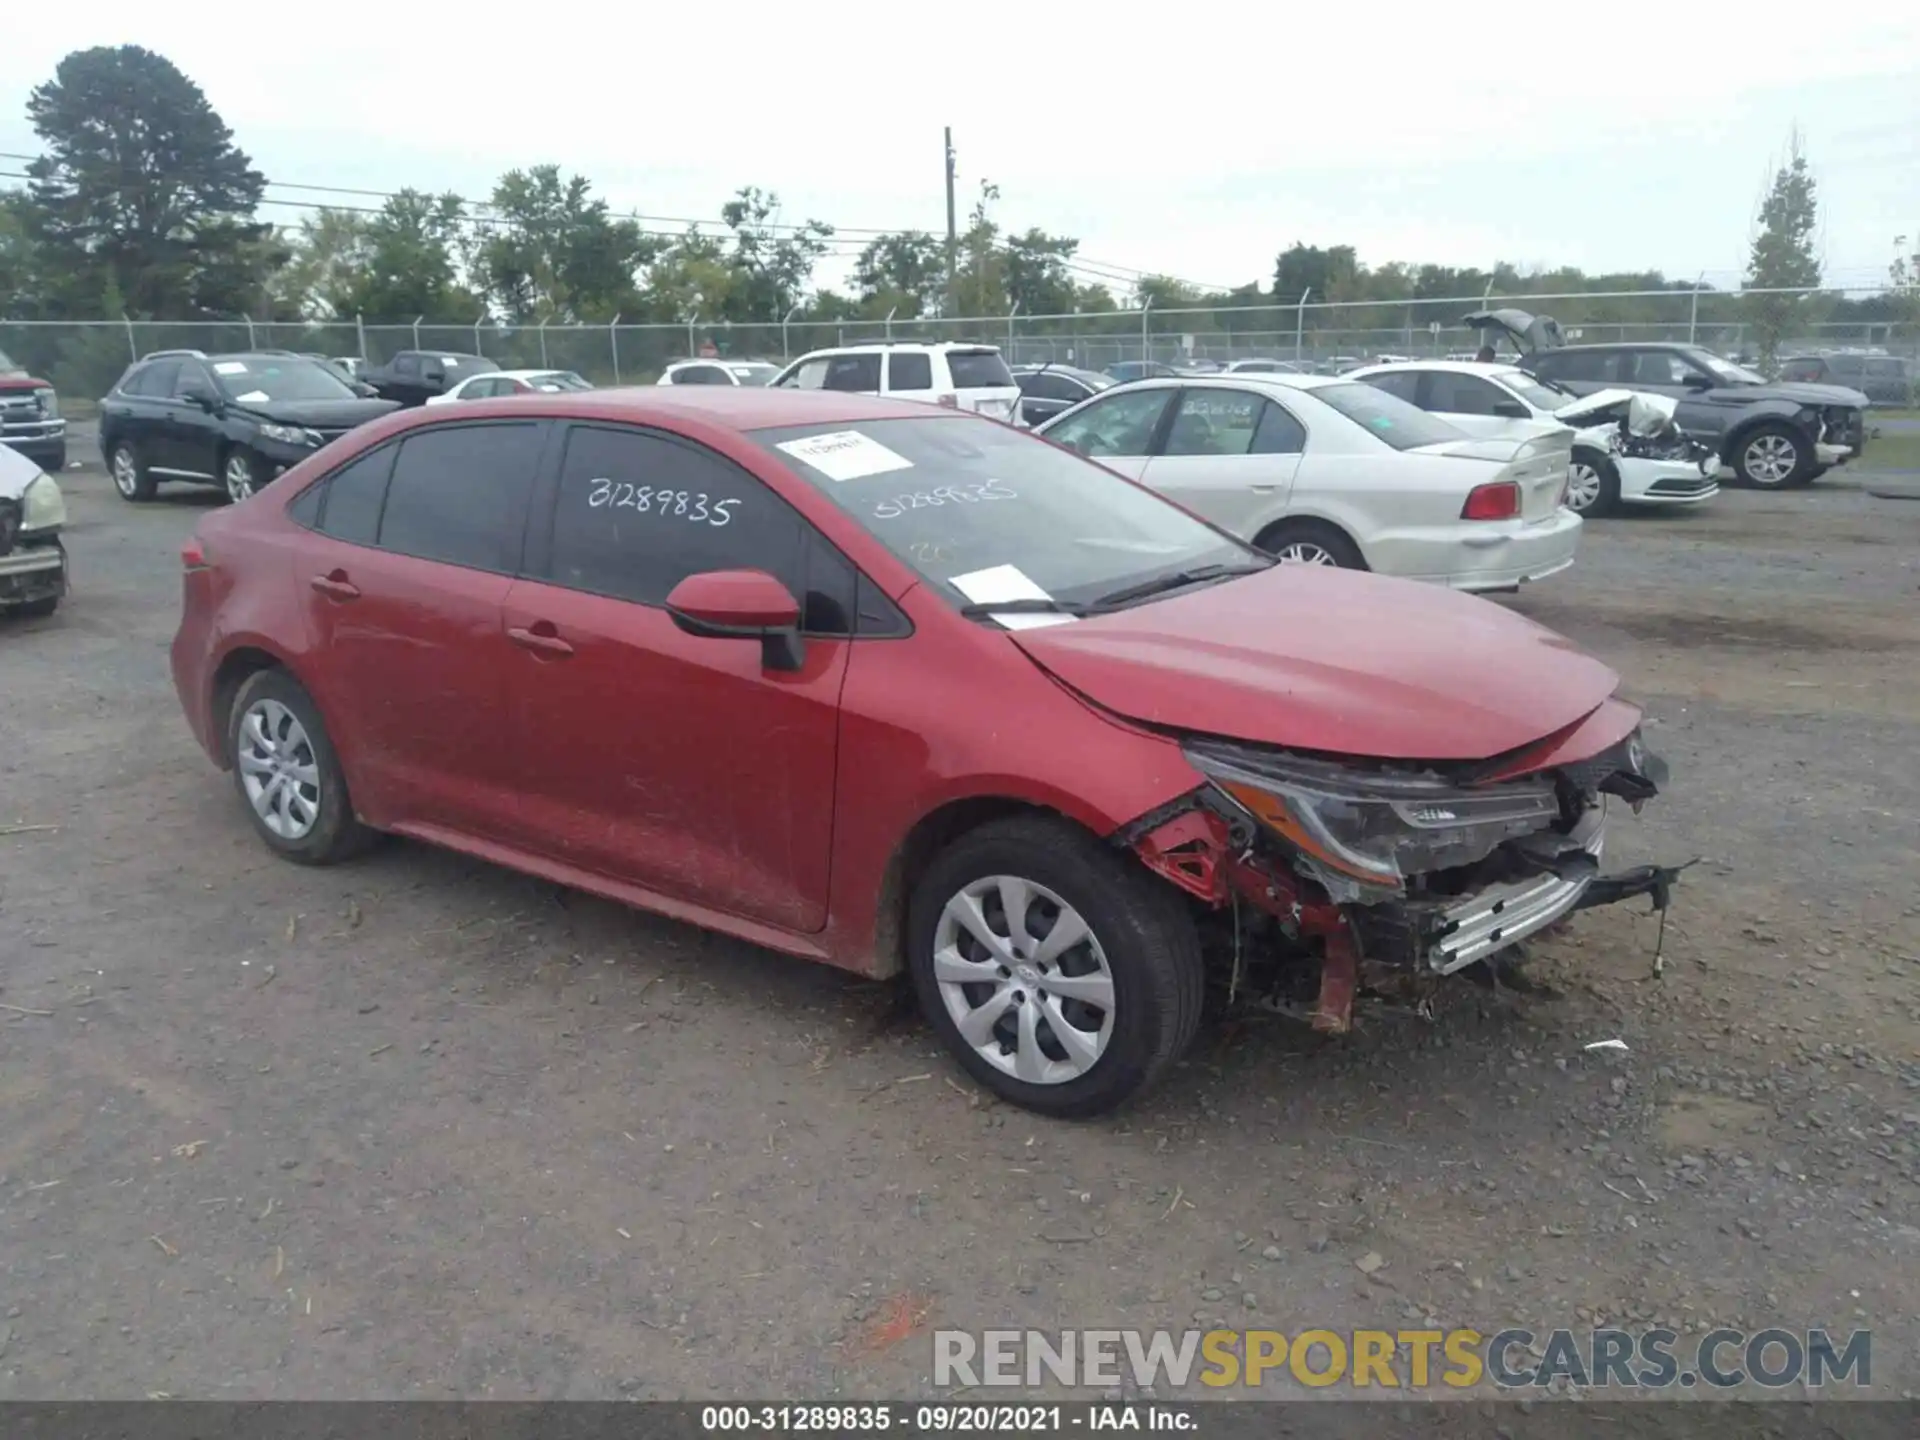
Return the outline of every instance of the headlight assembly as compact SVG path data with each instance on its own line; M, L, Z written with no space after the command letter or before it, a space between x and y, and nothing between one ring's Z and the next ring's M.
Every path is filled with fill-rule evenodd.
M23 493L20 526L22 532L58 529L67 522L63 496L56 482L48 475L42 474L28 485Z
M258 432L263 438L284 444L295 445L305 445L314 443L314 435L303 427L264 422L258 425Z
M1312 861L1347 879L1398 889L1406 877L1475 863L1507 840L1540 831L1559 817L1559 805L1549 781L1507 782L1477 790L1458 787L1432 776L1364 771L1322 761L1249 752L1236 747L1197 742L1185 747L1186 758L1225 796Z
M57 393L52 388L40 388L35 391L36 404L42 416L48 418L56 418L59 413Z

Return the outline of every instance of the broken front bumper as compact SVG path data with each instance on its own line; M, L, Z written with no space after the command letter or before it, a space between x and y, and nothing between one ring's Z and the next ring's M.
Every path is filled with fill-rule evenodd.
M1431 916L1427 921L1421 957L1425 969L1440 975L1449 974L1503 950L1575 911L1597 877L1605 836L1605 811L1597 807L1571 838L1591 860L1591 864L1562 864L1558 871L1490 886Z

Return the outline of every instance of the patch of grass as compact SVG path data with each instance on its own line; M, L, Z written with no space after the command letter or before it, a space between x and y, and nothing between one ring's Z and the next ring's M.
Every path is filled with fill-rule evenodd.
M1905 420L1920 419L1920 408L1906 407L1882 407L1876 404L1868 413L1868 421L1869 425L1877 421L1886 419Z
M1900 471L1920 471L1920 433L1912 432L1883 433L1879 438L1868 440L1864 453L1854 464L1863 472Z

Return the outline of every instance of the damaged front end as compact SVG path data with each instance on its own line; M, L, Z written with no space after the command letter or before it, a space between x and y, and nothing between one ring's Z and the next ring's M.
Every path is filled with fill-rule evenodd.
M1581 908L1648 895L1663 909L1676 871L1654 867L1607 878L1600 874L1608 802L1619 799L1637 811L1666 781L1666 766L1646 750L1637 730L1597 754L1519 776L1476 783L1465 768L1343 762L1233 741L1191 738L1183 752L1208 782L1175 804L1142 819L1119 836L1150 869L1185 890L1228 924L1234 964L1229 988L1265 988L1271 1007L1302 1013L1321 1031L1349 1029L1354 995L1363 988L1422 1002L1436 981L1497 955ZM1246 941L1264 936L1276 943L1253 947L1254 960L1277 962L1271 978L1253 975ZM1301 959L1320 961L1310 992L1301 991Z
M1683 431L1677 423L1678 402L1666 396L1621 390L1604 390L1555 411L1555 418L1577 428L1608 426L1608 450L1617 457L1684 463L1697 466L1702 476L1716 476L1721 465L1715 447Z

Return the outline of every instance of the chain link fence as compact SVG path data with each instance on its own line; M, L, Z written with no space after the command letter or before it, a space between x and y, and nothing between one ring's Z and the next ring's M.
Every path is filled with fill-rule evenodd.
M1509 306L1554 315L1572 342L1694 341L1733 358L1753 358L1756 304L1784 304L1790 329L1779 355L1828 349L1870 349L1908 358L1920 357L1920 320L1839 321L1832 318L1838 299L1880 291L1777 292L1773 294L1671 291L1468 297L1348 304L1315 302L1240 308L1154 309L1081 314L719 324L506 325L484 318L472 324L380 323L352 320L319 323L189 322L109 320L46 322L0 320L0 348L19 366L50 379L65 395L82 399L104 394L132 360L158 349L183 348L215 353L273 348L380 363L404 348L482 354L505 368L569 368L599 385L651 383L668 363L713 349L722 357L782 361L818 348L884 340L962 341L997 345L1015 363L1049 361L1099 370L1118 362L1278 358L1331 367L1394 356L1471 355L1482 338L1460 321L1471 310Z

